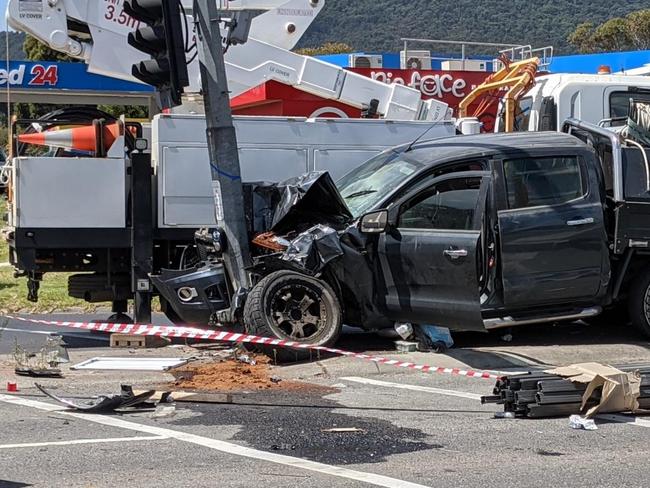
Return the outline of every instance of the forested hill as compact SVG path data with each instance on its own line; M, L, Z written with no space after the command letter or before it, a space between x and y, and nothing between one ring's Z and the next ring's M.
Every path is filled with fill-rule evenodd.
M531 44L537 46L554 45L557 53L567 52L571 50L565 38L582 22L600 23L612 17L621 17L633 11L650 8L648 1L634 0L613 1L609 0L513 0L509 1L495 0L326 0L324 9L301 42L302 47L315 47L329 41L349 43L355 50L397 51L400 47L399 39L403 37Z
M609 0L510 0L326 0L325 7L300 43L300 47L316 47L328 42L345 42L360 51L396 51L401 48L400 37L531 44L538 47L553 45L558 53L573 52L567 41L567 37L581 22L592 22L598 24L610 18L624 16L631 12L650 7L648 1L636 0L613 1ZM10 33L10 59L24 59L22 47L25 35L20 33ZM5 57L5 32L0 32L0 59ZM432 47L434 51L446 52L450 49Z

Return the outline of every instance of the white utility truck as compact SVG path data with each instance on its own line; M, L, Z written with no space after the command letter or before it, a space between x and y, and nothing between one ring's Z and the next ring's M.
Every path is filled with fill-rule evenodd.
M515 131L526 131L560 130L564 119L575 118L592 124L607 123L621 126L628 113L630 98L640 101L650 101L650 77L633 75L617 74L550 74L537 77L535 86L520 98L515 123ZM502 130L503 122L498 120L496 131Z
M27 275L31 300L36 300L40 280L45 272L84 272L70 278L69 294L92 302L112 300L116 312L125 311L124 304L141 286L132 280L132 250L138 239L133 232L136 209L152 215L154 249L153 268L184 266L188 261L197 227L215 224L204 118L173 114L157 116L152 122L150 148L152 165L151 198L142 198L148 192L137 189L130 154L135 148L126 131L106 148L98 140L97 151L85 154L73 151L58 151L56 157L23 156L18 139L10 166L9 226L3 231L11 247L10 258L18 275ZM228 48L226 64L229 85L234 95L270 79L289 84L301 90L363 109L371 107L378 119L353 120L258 117L235 118L244 181L281 180L314 169L328 170L336 178L384 149L422 137L443 137L457 132L446 103L421 100L420 91L401 85L388 85L307 56L290 52L324 6L325 0L255 0L255 4L263 12L252 21L247 43ZM14 29L26 32L58 51L85 61L90 72L133 81L131 69L144 55L127 44L127 35L138 27L137 22L123 11L123 1L91 2L84 0L65 0L34 2L8 1L7 20ZM185 29L191 85L186 91L190 98L200 96L199 68L191 41L192 1L182 0L187 20ZM13 135L17 138L22 130L54 130L66 120L65 110L58 121L17 121ZM252 3L248 0L214 1L236 19L237 10ZM101 121L89 116L87 124ZM97 132L99 139L105 130L100 127Z

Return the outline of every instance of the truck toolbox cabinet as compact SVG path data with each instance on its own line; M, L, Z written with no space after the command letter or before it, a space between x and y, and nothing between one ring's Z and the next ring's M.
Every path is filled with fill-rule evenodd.
M14 160L13 176L17 213L13 216L16 228L62 228L66 229L81 228L85 229L98 228L126 228L126 164L124 159L72 158L39 158L21 157Z

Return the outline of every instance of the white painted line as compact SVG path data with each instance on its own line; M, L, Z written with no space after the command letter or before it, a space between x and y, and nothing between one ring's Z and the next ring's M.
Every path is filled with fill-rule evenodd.
M641 427L650 428L650 421L639 418L634 416L614 414L600 414L595 417L600 419L613 421Z
M342 377L341 380L365 384L400 389L425 392L449 396L465 398L480 401L481 395L471 393L442 389L431 387L422 386L388 382L364 378L358 377Z
M111 438L89 439L78 439L72 440L35 443L8 444L0 445L0 449L30 448L35 447L60 446L64 446L82 444L109 443L126 442L139 442L169 439L165 436L136 436L134 437Z
M27 406L46 411L56 411L63 415L72 417L103 425L162 436L197 445L230 454L288 466L295 468L363 482L373 485L388 488L430 488L422 485L377 474L358 471L279 454L262 451L214 439L175 430L141 424L109 416L76 413L67 411L62 407L43 402L0 394L0 401L19 406Z
M0 327L0 332L13 332L20 333L41 335L45 335L49 336L55 334L60 335L64 335L67 337L73 337L99 341L105 342L109 342L110 339L107 337L97 336L89 334L81 334L77 332L73 332L59 331L60 332L47 331L35 330Z

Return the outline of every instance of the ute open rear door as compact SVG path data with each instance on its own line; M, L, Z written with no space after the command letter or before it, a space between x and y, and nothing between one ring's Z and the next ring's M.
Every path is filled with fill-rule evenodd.
M412 190L389 209L389 229L379 237L378 251L385 289L385 305L391 320L443 326L456 330L485 330L480 308L478 272L484 211L490 179L489 172L464 172L450 174L434 179Z

